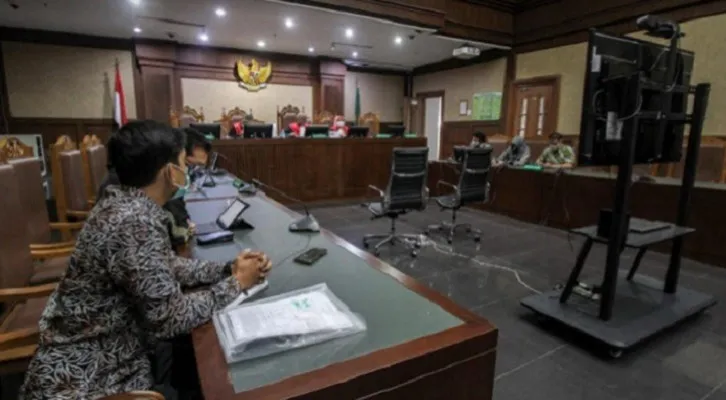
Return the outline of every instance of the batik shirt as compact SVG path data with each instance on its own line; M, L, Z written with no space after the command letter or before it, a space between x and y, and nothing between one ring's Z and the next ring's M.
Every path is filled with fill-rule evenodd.
M213 313L230 303L241 291L239 284L229 273L229 268L222 264L181 258L174 255L167 230L168 214L140 190L110 186L105 197L94 207L79 236L66 273L49 299L39 324L40 332L39 348L30 364L21 393L21 399L94 399L108 395L135 390L149 390L153 384L149 355L156 340L169 338L186 333L210 320ZM180 286L195 286L210 284L207 289L184 294Z
M537 164L545 164L556 165L573 164L575 160L574 152L571 146L563 144L559 145L550 145L545 148L540 156L537 160Z

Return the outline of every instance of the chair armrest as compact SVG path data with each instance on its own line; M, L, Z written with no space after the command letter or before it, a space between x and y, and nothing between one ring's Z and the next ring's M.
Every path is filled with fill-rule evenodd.
M42 244L30 244L30 251L32 252L42 250L53 250L53 249L73 247L75 246L75 241L65 241L61 242Z
M7 332L0 335L0 351L27 346L37 345L39 338L39 331L37 327L32 328L25 328Z
M378 192L381 198L385 197L385 195L384 191L380 189L373 185L368 185L368 189Z
M104 397L99 400L163 400L165 399L163 395L157 392L151 391L133 391L127 392Z
M437 188L440 186L446 186L450 187L455 190L457 189L457 186L448 182L441 180L440 179L437 183Z
M71 255L75 248L74 246L70 247L54 248L38 250L31 249L31 257L35 260L39 260L51 258L55 258L67 256Z
M87 203L90 209L91 208L95 205L96 202L95 199L89 199L87 202Z
M67 209L66 214L69 216L80 219L87 219L90 213L88 211L68 210Z
M55 289L57 285L56 283L44 284L46 285L31 286L20 288L10 288L0 289L0 303L8 303L12 302L23 301L34 298L40 298L49 296Z

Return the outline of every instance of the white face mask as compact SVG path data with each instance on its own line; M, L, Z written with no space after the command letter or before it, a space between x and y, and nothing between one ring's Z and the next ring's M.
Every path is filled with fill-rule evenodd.
M345 121L337 121L336 124L337 127L344 127L345 125Z

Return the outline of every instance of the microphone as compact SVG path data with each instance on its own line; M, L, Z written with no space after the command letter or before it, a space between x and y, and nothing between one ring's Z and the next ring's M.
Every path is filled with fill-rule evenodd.
M310 213L306 203L296 198L291 197L281 190L270 185L264 183L255 178L252 181L255 186L259 186L265 188L270 189L277 193L286 199L302 205L306 214L301 218L292 222L289 226L289 230L292 232L320 232L320 225L313 215Z

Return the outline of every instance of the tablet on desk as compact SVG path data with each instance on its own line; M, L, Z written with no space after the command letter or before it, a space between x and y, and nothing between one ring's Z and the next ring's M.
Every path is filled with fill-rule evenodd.
M198 225L195 230L195 235L201 236L216 232L235 229L235 225L240 219L242 214L250 205L239 198L235 198L235 200L220 214L215 222Z

